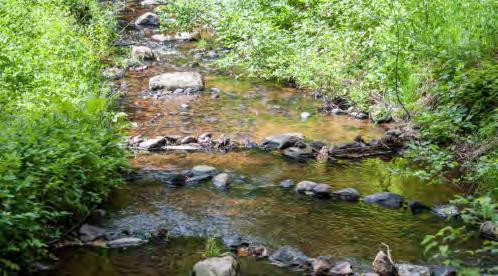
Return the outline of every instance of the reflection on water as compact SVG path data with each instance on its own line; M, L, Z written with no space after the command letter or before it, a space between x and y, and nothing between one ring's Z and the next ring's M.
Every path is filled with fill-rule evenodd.
M170 189L159 183L135 183L128 185L114 195L108 207L123 211L113 219L118 222L127 217L141 212L150 213L159 212L163 205L197 218L212 217L222 218L228 221L223 226L251 236L255 236L269 246L295 245L311 256L331 255L337 258L348 256L367 262L373 257L382 241L390 245L396 257L401 260L418 262L422 258L419 244L424 235L443 225L442 220L429 216L414 217L407 209L395 210L385 209L361 203L350 203L316 199L297 195L293 191L283 190L276 186L280 181L288 178L298 181L306 179L329 184L335 189L350 187L356 188L362 195L366 195L387 190L401 194L408 200L416 199L431 204L444 203L454 193L446 186L429 186L410 176L390 173L390 168L396 165L396 161L388 163L378 159L370 159L359 162L343 162L335 164L304 163L295 163L267 153L249 152L232 152L225 154L214 154L198 153L186 155L165 155L159 154L139 156L134 160L135 164L145 168L182 169L201 164L208 164L235 175L231 189L225 192L217 191L209 182L193 187Z

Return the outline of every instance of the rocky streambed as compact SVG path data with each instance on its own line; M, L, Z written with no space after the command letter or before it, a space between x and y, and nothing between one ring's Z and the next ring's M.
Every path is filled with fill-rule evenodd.
M355 273L378 273L382 275L392 275L396 266L400 275L429 275L431 270L446 276L425 259L420 242L426 234L430 234L447 223L444 218L455 216L459 210L445 204L455 192L450 186L435 186L403 173L408 161L396 157L404 142L417 134L410 129L391 125L373 125L366 115L353 110L335 110L325 113L319 112L321 105L311 93L269 82L236 78L226 72L219 72L212 62L227 53L227 49L205 50L197 47L196 41L203 33L165 34L158 30L159 21L153 11L160 3L153 1L127 1L121 12L121 24L126 27L116 46L129 56L129 67L108 69L104 74L114 82L115 92L121 95L121 105L134 125L129 131L129 139L123 143L133 154L131 161L133 170L128 176L128 184L118 188L102 206L78 229L69 235L55 252L61 260L48 275L186 275L194 271L199 275L301 275L308 272L317 275L349 275ZM232 254L205 259L205 241L209 238L216 238L221 247ZM396 259L396 265L392 263L389 253Z

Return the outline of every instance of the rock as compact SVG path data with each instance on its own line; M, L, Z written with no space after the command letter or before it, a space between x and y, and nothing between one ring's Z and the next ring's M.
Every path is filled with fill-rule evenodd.
M313 192L315 196L322 197L330 197L330 196L332 192L331 186L327 184L317 184L317 185L313 187L312 192Z
M492 221L484 221L480 226L480 233L483 238L494 241L498 241L498 234L496 224Z
M399 276L430 276L431 274L430 270L428 267L415 265L409 264L397 264L396 267Z
M346 201L354 202L355 201L359 201L360 197L360 194L356 189L352 188L346 188L334 192L333 191L332 196L340 199Z
M367 119L368 117L368 115L364 113L360 112L351 112L350 115L354 118L360 120Z
M149 89L154 90L162 89L173 90L179 88L183 88L185 89L190 88L203 89L203 80L201 74L194 72L173 72L171 73L166 73L156 76L152 77L149 81Z
M169 232L166 225L161 225L152 233L152 237L157 240L167 240L168 238L168 234Z
M243 238L240 235L236 234L230 234L232 233L225 235L222 236L222 241L224 245L232 250L234 250L238 248L240 246L248 243L243 242Z
M282 149L293 146L294 145L299 142L303 141L304 137L301 133L287 133L285 134L275 135L265 138L262 143L262 147L267 150Z
M262 246L255 246L253 250L252 251L252 255L256 257L256 259L260 259L267 258L268 256L268 249L266 247Z
M324 147L326 147L326 144L322 142L318 141L314 141L310 143L309 146L313 149L317 151L319 151Z
M217 139L218 148L219 146L220 148L229 146L231 141L229 137L228 137L223 134Z
M456 217L460 214L457 206L449 204L445 205L440 205L436 206L431 209L432 213L433 213L442 218Z
M209 175L213 176L217 174L217 169L213 167L205 165L197 165L199 166L195 166L192 170L192 174L193 172L194 176L203 175Z
M197 32L190 32L192 33L187 32L183 32L175 35L175 39L178 40L191 41L196 40L200 38L200 34Z
M217 94L221 93L221 90L218 88L211 88L210 91L212 94Z
M285 180L284 180L280 182L279 187L285 189L289 189L293 187L295 185L293 180L289 179Z
M108 79L109 80L116 80L125 77L125 73L124 69L116 67L112 67L104 70L103 74L104 78Z
M213 178L213 184L219 189L227 189L229 185L230 176L226 173L222 173L217 175Z
M370 107L370 116L371 120L375 123L384 123L388 122L392 120L392 117L388 109L382 104L377 104Z
M421 213L427 211L431 211L431 208L428 206L420 202L415 200L416 201L411 201L408 205L408 206L413 214L416 214Z
M110 241L109 240L106 244L107 247L114 248L119 248L130 247L139 246L148 242L147 241L139 238L131 237L125 237L127 238L122 238Z
M212 50L213 51L209 51L206 55L208 55L206 56L212 59L215 59L219 57L218 53L216 51Z
M155 150L159 150L164 146L166 145L166 139L163 137L159 137L154 139L149 139L143 142L139 143L138 147L141 149L150 151Z
M404 200L404 198L400 195L388 192L380 192L382 193L378 193L371 195L367 196L364 198L364 202L370 204L375 204L383 206L389 208L399 208L401 207Z
M235 257L231 254L225 254L224 256L218 257L211 257L204 260L198 262L194 265L193 272L194 276L234 276L238 275L239 265Z
M298 147L290 147L283 150L282 153L284 156L297 160L304 160L313 158L313 152L311 148L312 147L306 146L302 148Z
M342 115L347 113L339 108L335 108L331 110L330 113L332 115Z
M290 266L305 267L308 263L309 259L304 253L297 249L293 247L289 246L285 246L280 248L272 254L269 258L271 262L279 266Z
M329 273L332 268L332 261L330 257L328 256L320 256L312 260L311 265L313 273L313 275L329 275Z
M138 26L158 26L159 24L159 17L155 14L151 12L148 12L138 17L135 21L135 25Z
M431 267L431 275L436 276L457 276L457 272L454 268L446 266L434 266L436 267Z
M178 151L184 151L189 152L198 151L202 150L202 147L198 144L189 144L185 145L169 146L165 146L163 149L165 150Z
M194 184L198 184L202 182L206 181L212 178L212 175L206 174L202 175L200 175L189 177L186 181L186 183L191 185Z
M372 264L372 269L381 276L392 276L396 275L396 269L394 265L390 259L383 251L379 251L376 256Z
M304 121L308 119L311 115L311 113L307 112L302 112L300 115L302 121Z
M313 188L317 186L318 184L314 182L310 181L300 181L296 186L295 191L299 193L301 193L312 192Z
M102 228L95 226L87 224L83 224L78 231L79 235L79 239L84 242L90 242L104 236L106 231Z
M134 46L132 49L131 54L131 58L134 60L140 60L138 61L147 60L151 60L155 58L155 56L151 49L149 47L143 46Z
M160 3L158 1L154 0L146 0L142 1L140 5L143 7L146 7L154 5L159 5Z
M196 138L193 136L187 136L182 139L181 138L180 144L184 145L185 144L197 143L197 138Z
M212 134L210 133L204 133L200 135L199 134L198 140L202 141L206 140L210 140L212 138Z
M350 262L346 261L343 261L338 263L332 268L331 273L333 275L352 275L353 273L352 265Z

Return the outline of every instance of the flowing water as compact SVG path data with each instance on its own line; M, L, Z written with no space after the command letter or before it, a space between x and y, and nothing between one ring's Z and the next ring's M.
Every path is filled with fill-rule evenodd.
M424 263L420 242L424 236L443 226L445 222L431 215L414 216L406 209L393 210L365 204L316 199L278 188L278 183L284 179L307 180L330 184L335 189L353 187L363 195L384 191L402 194L407 200L416 199L429 204L444 204L455 192L448 186L431 185L401 172L407 161L400 159L385 160L374 158L357 161L341 161L322 163L313 161L300 163L283 158L280 154L250 150L224 153L171 153L137 154L130 162L135 169L188 169L201 164L213 166L232 175L234 180L229 191L217 191L209 182L172 189L157 181L135 181L116 189L105 205L107 215L101 226L119 235L124 232L145 235L164 225L170 230L171 240L164 243L152 242L142 247L123 250L81 247L64 249L59 252L62 262L51 274L64 275L187 275L195 262L201 259L204 248L204 238L236 235L273 249L285 245L295 246L311 257L329 255L336 259L348 259L360 267L367 267L383 242L389 244L396 259L416 263ZM137 72L129 71L127 77L117 83L127 92L125 109L137 126L129 132L131 136L139 135L146 136L201 134L205 132L228 135L233 138L249 138L258 142L270 135L291 132L302 132L309 140L317 140L331 144L349 142L359 134L366 140L380 138L388 126L379 126L345 116L330 116L317 113L319 103L306 92L263 81L238 79L230 75L214 72L212 64L204 63L199 68L190 69L185 65L193 60L197 45L191 42L158 45L165 53L161 60L149 64L146 70ZM206 92L215 87L221 90L220 98L214 100L209 93L191 96L170 96L161 100L144 97L150 77L165 72L195 70L202 72L206 80ZM249 258L241 258L243 275L291 275L291 271L275 267L263 261L257 262ZM136 1L131 1L121 18L129 21L148 10L137 7ZM309 112L313 115L305 121L301 119L301 112ZM181 109L180 104L190 104L187 110ZM141 42L151 44L146 38L141 38Z

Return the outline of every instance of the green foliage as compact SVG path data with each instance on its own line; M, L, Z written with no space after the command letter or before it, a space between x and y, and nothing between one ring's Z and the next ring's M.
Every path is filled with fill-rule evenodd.
M487 196L474 198L470 197L466 198L462 197L458 197L452 202L463 207L461 214L463 222L463 226L459 227L448 226L441 229L434 235L427 235L421 244L424 245L426 254L431 253L431 258L438 260L445 264L458 268L463 275L477 275L488 274L492 275L498 273L498 267L496 264L496 256L498 252L498 242L491 241L477 242L478 230L480 224L485 221L491 221L498 225L498 204L494 203L491 197ZM463 260L470 257L479 262L472 267L480 267L481 271L476 268L467 268Z
M203 257L217 257L221 255L222 253L222 248L216 239L212 237L211 237L206 240L206 242L205 249L203 253Z
M86 214L89 208L100 202L114 186L122 182L118 172L125 164L124 151L120 146L119 123L114 120L115 115L110 109L110 89L103 84L101 59L107 54L109 43L112 39L114 22L109 11L103 8L99 1L91 0L68 1L64 0L7 0L0 2L0 102L0 249L0 270L17 270L45 255L47 241L58 238L65 225L71 224L72 219Z

